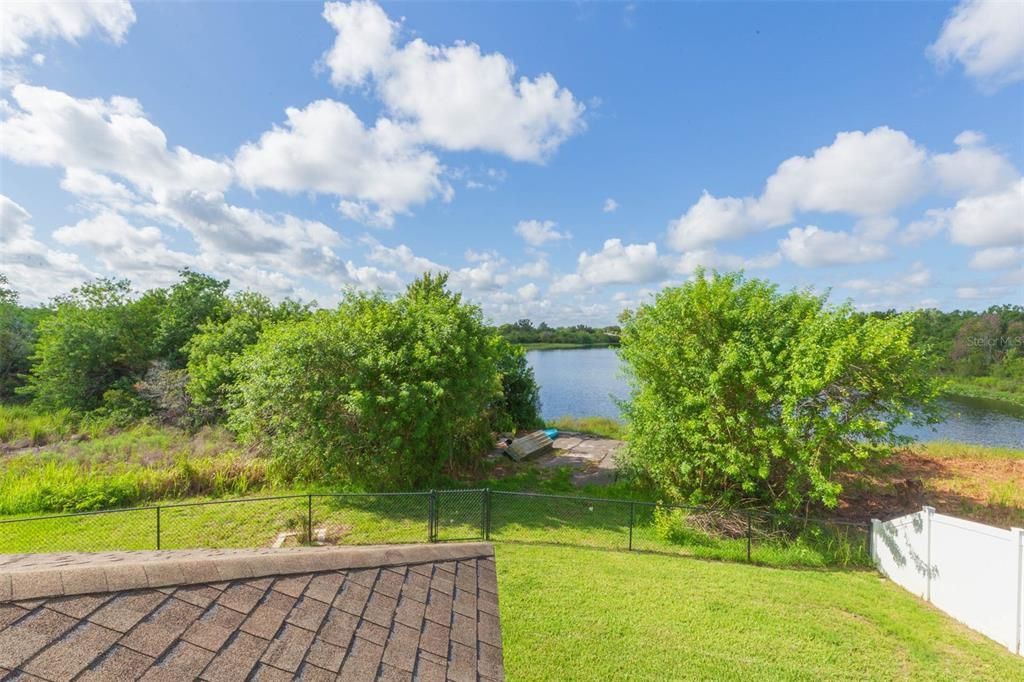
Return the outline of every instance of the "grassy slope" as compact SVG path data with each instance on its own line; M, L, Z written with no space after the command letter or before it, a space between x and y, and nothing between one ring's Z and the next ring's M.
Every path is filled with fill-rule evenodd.
M970 378L959 378L949 379L948 390L951 394L977 398L996 400L1019 406L1024 406L1024 389L1020 386L1018 381L1010 378L990 377L974 377Z
M990 680L1024 679L1024 660L959 624L872 572L835 572L770 569L734 564L578 549L498 545L497 556L506 673L510 680L726 680L923 679Z

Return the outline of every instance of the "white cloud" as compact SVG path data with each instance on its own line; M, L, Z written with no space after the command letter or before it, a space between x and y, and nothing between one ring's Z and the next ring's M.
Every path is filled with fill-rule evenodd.
M615 199L611 198L606 198L603 205L602 210L603 212L608 213L614 212L618 209L620 205Z
M39 303L68 290L95 275L79 259L76 254L53 250L34 238L34 229L30 222L31 216L26 209L5 195L0 194L0 242L2 246L0 266L14 288L21 294L23 301L29 304Z
M1024 178L1003 191L988 195L964 198L957 202L955 206L945 212L944 217L949 226L951 240L955 243L971 246L999 246L1024 244Z
M677 250L700 248L718 240L736 238L757 230L791 223L799 212L845 213L865 217L885 216L893 210L914 200L926 188L926 167L927 153L903 132L880 126L866 133L857 131L839 133L830 145L817 149L811 157L795 156L783 161L768 179L760 197L715 197L707 192L680 217L669 224L668 243Z
M520 299L524 301L529 302L536 300L539 297L540 289L535 283L529 283L517 289L517 293Z
M787 237L779 241L780 250L786 259L804 267L814 267L849 264L870 262L882 259L888 255L888 249L883 245L849 233L827 231L812 225L802 228L790 228Z
M0 136L4 141L0 153L21 164L77 168L95 172L117 174L152 194L201 188L206 191L223 191L232 182L231 165L199 156L180 146L169 150L164 132L146 119L138 100L114 96L108 101L97 99L77 99L61 92L42 87L19 84L13 88L12 95L19 109L0 122Z
M384 68L394 52L394 39L399 26L396 22L391 21L383 9L373 2L359 0L347 4L339 2L327 2L324 7L323 16L338 34L332 47L324 56L323 60L330 73L331 82L337 86L359 85L371 74Z
M430 260L416 255L407 245L403 244L396 247L387 247L368 237L362 241L370 247L367 258L372 261L409 274L418 275L427 272L442 272L449 269Z
M112 201L130 201L136 198L133 192L124 185L116 182L104 175L92 171L86 168L73 168L66 168L64 177L60 183L61 188L70 193L80 196Z
M664 277L668 272L665 262L658 254L656 245L653 241L645 244L623 244L620 239L609 239L604 242L601 251L591 254L585 251L579 255L576 273L559 277L552 286L552 292L559 293L579 291L592 287L610 284L635 284L656 281Z
M1012 286L985 286L981 287L971 286L966 287L960 287L956 289L956 294L958 298L966 300L991 300L1003 299L1008 295L1020 292Z
M540 246L548 242L562 240L571 238L571 234L567 232L561 232L555 229L558 226L556 222L548 220L543 221L537 220L522 220L514 228L516 234L523 238L530 246Z
M969 194L981 194L1002 189L1010 185L1019 175L1013 165L1004 155L984 146L984 136L974 131L964 131L954 140L959 148L956 152L936 154L930 159L940 185L946 190Z
M331 100L318 100L303 109L287 108L285 125L264 133L257 142L243 145L235 157L235 167L242 184L251 189L264 187L290 193L312 191L344 198L339 207L343 214L354 219L390 224L395 213L406 213L412 205L422 203L436 195L446 196L450 189L440 178L442 167L435 155L412 146L407 129L386 118L379 119L373 128L366 128L353 111L345 104Z
M328 3L324 15L338 32L334 45L322 58L337 86L359 85L372 76L381 100L392 114L410 125L418 141L451 150L483 150L501 153L515 160L541 162L551 155L566 139L583 129L583 106L568 89L560 87L551 74L515 79L516 67L501 53L483 54L477 44L460 42L447 46L433 46L418 38L398 47L396 24L373 2L346 3Z
M898 302L906 302L902 300L920 291L932 283L932 272L920 262L914 262L907 272L893 276L875 279L867 278L851 279L842 283L842 287L855 291L863 295L880 299L865 304L868 308L887 307L892 307Z
M984 249L974 253L969 263L969 268L981 270L998 270L1014 268L1024 268L1024 247L1005 246Z
M92 33L104 34L116 44L121 43L136 18L130 2L123 0L92 1L78 0L74 2L22 2L16 1L0 3L0 57L19 57L28 50L30 42L59 38L73 43Z
M782 257L779 252L772 252L749 258L731 254L717 252L713 249L699 249L686 252L680 256L674 267L674 271L679 274L692 274L698 267L723 270L754 270L775 267L781 263Z
M966 74L990 89L1000 85L1024 79L1024 4L1016 0L964 0L955 8L945 23L937 40L927 48L927 55L943 67L953 61L961 63Z

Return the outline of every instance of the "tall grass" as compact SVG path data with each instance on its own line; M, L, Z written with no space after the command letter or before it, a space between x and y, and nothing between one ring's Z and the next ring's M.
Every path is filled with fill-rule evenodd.
M978 445L944 440L916 443L910 448L926 456L938 458L986 459L1024 459L1024 449Z
M616 420L604 417L593 416L589 417L576 417L565 416L547 421L547 426L561 430L586 433L607 438L623 440L627 438L627 430L625 424Z
M83 416L66 409L51 411L41 411L26 405L0 405L0 443L10 447L20 447L39 446L64 440L76 435L84 435L88 437L96 437L112 430L115 426L112 420L91 415Z

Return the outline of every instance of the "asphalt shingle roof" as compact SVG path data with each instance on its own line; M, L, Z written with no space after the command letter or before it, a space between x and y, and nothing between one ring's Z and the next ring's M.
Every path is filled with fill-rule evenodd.
M454 681L503 680L503 670L495 564L491 545L475 543L416 547L214 553L176 552L77 555L23 557L0 567L0 676L5 679L80 680L450 680ZM233 579L208 579L242 573Z

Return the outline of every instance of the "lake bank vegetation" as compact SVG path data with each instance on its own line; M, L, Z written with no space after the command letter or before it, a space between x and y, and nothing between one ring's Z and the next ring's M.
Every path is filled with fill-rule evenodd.
M289 300L276 303L251 292L229 293L228 283L186 270L173 286L136 293L126 281L99 280L84 285L40 309L18 306L16 292L2 288L0 342L3 349L0 416L0 514L90 510L196 496L233 496L304 490L389 490L487 484L517 489L575 492L568 476L495 480L484 456L493 444L493 434L540 427L538 388L519 341L485 323L480 310L448 291L444 277L421 277L399 296L348 292L334 310ZM928 404L939 392L930 346L915 343L916 315L863 316L802 292L780 293L767 283L731 275L702 275L695 282L663 292L655 302L623 317L623 327L574 330L621 338L637 391L627 409L628 423L596 418L562 418L549 426L629 441L628 466L615 486L588 494L713 505L841 514L843 486L906 445L892 432L896 419L929 420Z
M559 327L552 327L543 321L535 326L530 319L521 319L516 322L497 326L496 331L510 343L520 345L532 350L617 346L619 341L620 327L616 325L597 328L584 325L578 325Z

